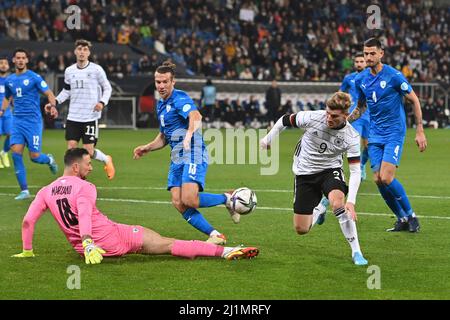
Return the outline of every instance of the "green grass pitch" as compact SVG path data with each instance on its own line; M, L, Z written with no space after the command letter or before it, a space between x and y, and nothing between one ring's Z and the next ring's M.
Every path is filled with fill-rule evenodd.
M87 265L69 245L50 214L45 214L36 226L34 241L35 259L15 259L10 256L21 251L21 221L31 201L16 202L12 197L19 192L12 168L0 170L0 299L8 299L289 299L450 299L450 278L448 274L450 259L448 247L450 240L450 131L442 130L426 131L429 147L425 153L420 153L414 143L414 130L408 131L401 163L397 176L403 184L420 219L422 230L419 234L385 232L394 222L394 218L377 192L376 186L370 179L361 184L357 203L359 236L362 249L371 266L379 266L381 289L368 289L367 283L372 274L366 267L359 267L352 264L349 247L342 235L336 219L329 214L324 225L314 227L307 236L299 236L294 232L292 224L292 196L293 176L291 172L292 153L301 131L288 130L282 133L280 141L280 167L277 176L260 176L260 165L210 165L207 177L206 191L217 192L245 185L257 191L258 207L251 215L243 216L239 225L234 225L224 207L200 209L215 228L227 235L230 245L245 244L259 246L260 254L256 259L237 261L209 258L187 260L170 256L154 256L132 255L119 258L107 258L99 265ZM131 160L133 148L154 138L156 130L126 131L102 130L98 148L113 155L118 173L113 181L107 181L100 163L94 161L94 170L89 179L98 186L98 208L115 222L144 225L170 238L207 240L205 236L187 224L170 204L170 194L165 190L169 160L169 148L151 154L138 161ZM50 183L54 178L47 167L31 163L25 156L30 188L34 195L40 186ZM45 131L42 151L53 153L56 157L62 174L62 160L65 144L63 131ZM66 285L70 275L67 270L73 264L81 269L81 289L69 290Z

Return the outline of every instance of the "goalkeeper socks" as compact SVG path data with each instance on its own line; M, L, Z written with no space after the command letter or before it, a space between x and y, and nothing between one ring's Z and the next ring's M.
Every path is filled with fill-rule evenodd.
M100 150L99 149L95 149L94 152L93 157L94 159L102 162L107 163L108 159L106 155Z
M361 156L361 167L362 167L366 164L369 159L368 149L367 147L363 149Z
M28 189L27 185L26 174L26 170L23 161L23 156L22 154L14 153L13 151L12 155L15 171L16 177L20 187L22 191Z
M35 163L42 164L50 164L50 159L47 154L41 153L38 157L34 158L31 158L31 161Z
M199 208L218 206L216 205L225 204L227 197L223 194L217 194L203 193L199 193Z
M390 185L386 185L387 189L391 192L403 210L406 214L406 216L411 216L413 213L410 202L402 185L398 180L394 178Z
M377 185L380 193L388 206L396 216L398 220L402 220L406 215L400 204L396 199L389 189L386 185Z
M185 220L191 225L198 230L204 233L209 236L212 231L215 230L202 215L200 212L193 208L189 208L182 214Z
M335 210L334 211L335 216L337 217L342 231L351 248L352 252L352 257L355 252L361 252L357 233L356 224L346 211L344 207L342 207Z
M224 247L201 241L196 240L188 241L179 240L175 240L172 246L171 254L174 256L178 256L192 259L198 256L213 257L221 257L224 251Z
M4 142L3 150L6 154L10 149L10 136L7 136Z

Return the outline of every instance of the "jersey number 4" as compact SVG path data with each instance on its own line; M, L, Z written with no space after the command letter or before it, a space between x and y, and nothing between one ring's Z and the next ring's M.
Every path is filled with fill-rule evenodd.
M78 225L78 221L75 215L71 210L71 208L69 202L67 198L61 198L63 199L58 199L56 202L58 206L59 212L63 222L66 227L69 228L72 226Z

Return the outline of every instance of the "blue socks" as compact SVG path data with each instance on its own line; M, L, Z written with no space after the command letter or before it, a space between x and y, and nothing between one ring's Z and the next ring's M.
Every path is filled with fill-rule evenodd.
M404 211L395 197L390 191L388 187L385 185L377 185L380 193L388 206L397 217L399 221L400 220L406 216L405 212Z
M26 174L26 170L23 161L23 156L20 154L16 153L12 153L12 155L15 171L16 177L20 186L21 190L26 190L28 189L27 185Z
M388 185L386 187L392 194L400 205L403 210L406 214L406 216L410 216L413 215L413 211L411 207L411 205L404 189L402 185L397 179L393 179L393 181Z
M7 136L4 142L3 150L6 154L10 149L10 138L11 137Z
M216 205L225 204L226 200L226 196L223 194L217 194L203 193L199 193L199 208L218 206Z
M210 234L214 229L202 215L200 212L193 208L189 208L182 214L184 219L191 225L198 230L204 233L209 236Z
M48 164L50 163L50 159L47 154L45 154L41 153L37 158L31 158L31 161L35 163L42 164Z
M364 166L367 162L369 159L368 148L364 148L361 155L361 166Z

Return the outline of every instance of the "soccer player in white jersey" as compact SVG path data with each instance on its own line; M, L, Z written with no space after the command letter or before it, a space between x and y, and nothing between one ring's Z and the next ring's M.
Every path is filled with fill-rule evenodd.
M357 265L368 265L367 261L362 255L357 235L355 204L361 177L360 160L360 137L356 130L346 121L351 103L351 98L349 94L342 92L336 92L326 103L326 110L300 112L295 114L282 116L266 136L260 142L262 149L269 148L275 136L287 127L295 127L304 129L305 133L297 145L292 169L295 175L295 182L294 217L293 221L296 232L301 235L307 234L318 219L319 213L313 210L321 200L322 194L328 198L334 213L340 224L341 229L351 248L353 262ZM350 170L349 187L347 187L342 169L344 152L347 156ZM347 202L344 199L348 192Z
M105 163L104 169L109 179L113 179L115 172L114 164L110 155L106 155L102 151L95 147L98 140L98 121L101 117L101 112L108 103L111 96L112 90L111 86L106 76L105 72L101 66L89 61L91 42L80 39L75 42L75 49L76 63L65 69L64 80L64 88L56 98L58 105L70 98L69 112L67 117L65 137L68 149L76 148L81 138L84 148L88 150L92 158ZM46 108L51 109L51 105L47 103Z

